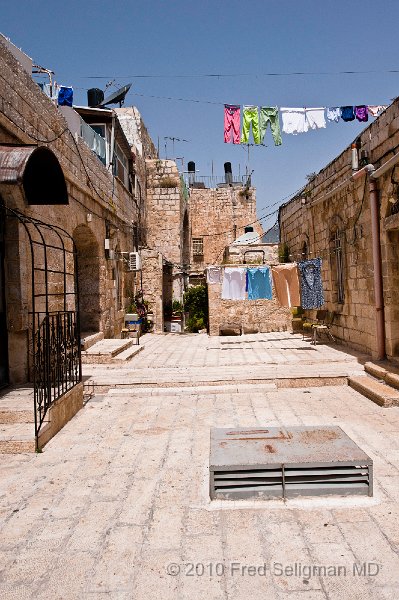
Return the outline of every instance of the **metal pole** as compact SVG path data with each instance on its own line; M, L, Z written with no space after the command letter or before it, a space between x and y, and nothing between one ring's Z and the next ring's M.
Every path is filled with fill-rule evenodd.
M375 180L370 177L369 182L370 205L371 215L372 243L374 280L375 305L376 317L377 353L377 360L383 360L385 357L385 330L384 307L383 291L382 268L380 237L379 210L378 201L377 186Z

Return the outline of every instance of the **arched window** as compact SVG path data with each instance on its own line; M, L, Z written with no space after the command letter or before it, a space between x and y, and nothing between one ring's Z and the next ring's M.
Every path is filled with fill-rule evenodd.
M305 240L302 245L301 254L301 260L307 260L308 258L309 253L308 244L306 240Z

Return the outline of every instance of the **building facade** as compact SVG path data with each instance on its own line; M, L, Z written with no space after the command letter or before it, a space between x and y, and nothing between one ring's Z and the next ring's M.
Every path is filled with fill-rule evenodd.
M335 314L332 330L337 338L353 347L371 354L375 358L399 359L399 167L397 150L399 146L399 101L395 100L384 112L365 129L355 142L318 173L298 195L280 209L279 218L282 248L287 260L293 261L305 258L321 257L326 309Z

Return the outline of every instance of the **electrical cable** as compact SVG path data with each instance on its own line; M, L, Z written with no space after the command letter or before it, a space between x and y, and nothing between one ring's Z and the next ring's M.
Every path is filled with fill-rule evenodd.
M233 73L229 74L225 73L193 74L154 74L150 75L146 74L135 74L115 76L104 75L94 76L80 76L79 79L105 79L109 80L124 79L169 79L176 78L180 79L189 78L213 78L217 79L224 78L233 78L252 77L256 78L263 77L278 77L301 76L326 76L330 75L379 74L388 73L395 74L399 74L399 69L389 69L389 70L341 71L322 71L308 72L304 71L292 72L270 72L253 74L249 73Z

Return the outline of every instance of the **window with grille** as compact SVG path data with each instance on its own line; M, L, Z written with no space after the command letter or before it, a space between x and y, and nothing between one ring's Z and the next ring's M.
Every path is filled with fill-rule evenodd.
M337 297L337 302L342 304L344 301L344 273L343 250L343 236L341 231L336 230L333 235L331 239L332 247L332 265L334 273L336 287Z
M193 255L196 256L203 256L203 238L193 238L192 242L193 246Z

